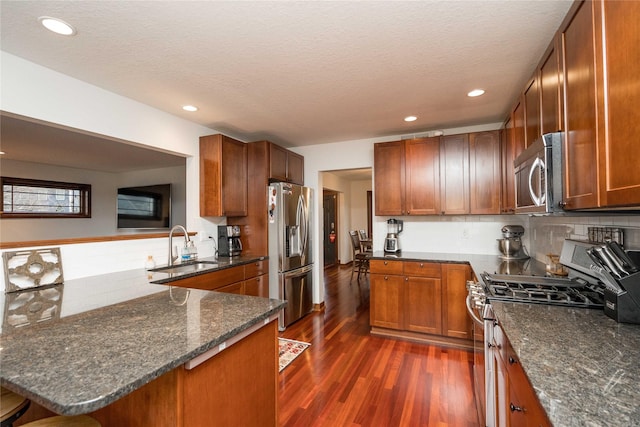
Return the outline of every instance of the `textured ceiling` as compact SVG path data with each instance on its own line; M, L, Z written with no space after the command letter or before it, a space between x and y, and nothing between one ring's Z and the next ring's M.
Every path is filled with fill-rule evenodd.
M403 134L502 121L569 8L571 1L361 1L250 2L244 1L1 1L1 50L246 141L267 139L288 147ZM44 15L59 17L76 27L76 37L56 36L38 25L37 18ZM488 92L480 98L467 98L466 92L479 86ZM186 103L201 107L197 113L185 113L180 108ZM410 113L419 119L409 124L401 119Z

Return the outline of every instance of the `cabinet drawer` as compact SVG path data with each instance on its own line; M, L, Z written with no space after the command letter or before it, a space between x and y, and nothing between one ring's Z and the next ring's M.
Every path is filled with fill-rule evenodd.
M207 290L217 290L217 289L230 284L244 280L244 266L238 266L240 267L227 268L207 273L173 281L168 283L169 285L174 286Z
M371 273L383 274L402 275L403 273L403 261L374 260L370 260L370 269Z
M239 282L218 288L215 290L219 292L228 293L242 295L246 292L244 292L245 287L244 286L244 282Z
M244 289L245 295L257 296L262 297L269 298L268 279L268 274L264 274L259 276L247 279L244 283Z
M404 262L404 274L410 276L417 276L437 278L441 278L441 271L439 263L427 262L409 261L411 262Z
M269 265L268 260L261 260L248 264L244 266L245 270L245 274L244 278L249 279L260 275L267 274L269 269Z

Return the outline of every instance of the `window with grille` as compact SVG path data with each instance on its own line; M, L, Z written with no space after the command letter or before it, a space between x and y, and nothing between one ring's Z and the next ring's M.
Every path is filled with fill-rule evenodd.
M86 218L91 217L90 206L91 185L85 184L69 183L6 177L1 177L3 207L0 215L4 218L18 218L35 217L42 218L53 217Z

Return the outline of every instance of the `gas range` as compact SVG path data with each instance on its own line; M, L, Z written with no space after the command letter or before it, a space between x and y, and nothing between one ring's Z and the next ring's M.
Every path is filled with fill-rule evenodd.
M589 308L604 308L604 288L598 285L578 280L559 277L489 274L484 271L481 275L485 285L485 295L489 301L493 300L542 304Z

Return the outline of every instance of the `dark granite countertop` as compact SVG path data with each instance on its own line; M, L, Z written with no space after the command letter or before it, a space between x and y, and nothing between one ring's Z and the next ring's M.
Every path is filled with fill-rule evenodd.
M495 313L503 328L552 423L557 427L610 426L640 426L640 325L620 324L604 315L602 310L492 301ZM545 275L545 264L538 261L506 261L491 255L428 253L402 253L397 256L389 256L381 252L375 252L373 259L388 259L392 258L404 260L469 263L477 277L484 271L503 273Z
M103 407L167 372L210 350L224 348L226 341L276 315L284 306L284 301L199 290L193 290L149 283L148 272L140 269L67 281L63 284L21 295L11 294L1 295L0 308L4 308L0 352L0 383L59 414L70 415L90 412ZM43 317L36 319L24 314L33 301L44 306Z

